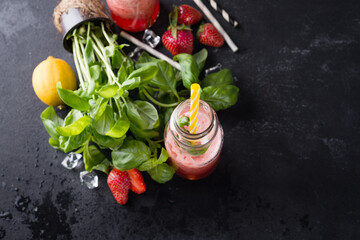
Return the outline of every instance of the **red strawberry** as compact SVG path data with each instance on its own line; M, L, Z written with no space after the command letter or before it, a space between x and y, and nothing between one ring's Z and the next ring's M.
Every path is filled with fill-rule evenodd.
M164 45L172 55L176 55L181 53L185 53L192 54L193 48L193 37L192 32L185 27L183 25L183 27L179 29L175 29L178 27L170 27L170 30L167 30L162 36L162 41Z
M174 11L178 11L178 20L177 18L178 24L193 25L201 21L202 17L202 16L201 12L194 8L188 5L182 5L178 7L176 6L174 6Z
M126 204L126 203L128 199L128 189L129 191L131 185L129 175L126 171L124 172L114 168L115 169L112 169L108 176L107 181L108 185L114 196L117 202L122 205Z
M138 194L140 194L146 191L146 187L142 176L141 172L135 168L134 169L128 170L127 171L129 175L130 179L131 185L130 189L134 192Z
M213 47L220 47L223 45L224 41L223 37L221 35L215 27L210 23L205 23L207 24L202 24L199 28L197 33L197 37L202 44Z

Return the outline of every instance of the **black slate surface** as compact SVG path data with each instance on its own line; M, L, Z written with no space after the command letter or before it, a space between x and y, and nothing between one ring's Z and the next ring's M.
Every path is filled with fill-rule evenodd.
M100 173L100 187L91 191L79 183L79 170L68 171L59 164L66 155L48 146L48 136L42 125L39 116L46 106L38 100L32 89L31 78L34 67L50 55L66 60L74 67L72 56L62 48L61 38L52 24L52 11L58 0L33 0L21 1L1 0L0 5L0 162L0 239L360 239L360 184L360 93L360 49L359 45L360 27L360 2L356 0L341 1L329 0L302 1L298 0L249 1L245 0L219 1L226 10L240 22L240 28L234 29L212 11L240 48L239 52L234 54L227 46L217 49L209 49L208 67L219 63L233 71L240 94L239 102L235 107L218 113L225 132L225 143L221 161L216 171L204 180L193 182L174 177L172 181L163 185L157 184L146 176L147 190L143 195L130 194L130 200L126 206L117 205L106 183L106 176ZM168 1L162 0L160 18L152 28L159 34L166 30L167 16L172 4L188 3L195 6L191 1ZM195 52L202 47L195 44ZM161 45L160 50L168 54Z

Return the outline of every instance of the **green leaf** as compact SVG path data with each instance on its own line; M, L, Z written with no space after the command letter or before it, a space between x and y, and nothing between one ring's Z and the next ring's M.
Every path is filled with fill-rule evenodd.
M180 127L189 126L190 119L188 119L190 118L186 116L182 116L178 121L178 123Z
M134 78L130 78L126 80L122 83L122 88L125 90L132 90L136 88L138 88L141 83L141 79L140 77L136 77Z
M142 129L152 129L157 124L159 119L157 110L156 109L152 104L146 101L142 101L138 100L133 102L128 102L127 107L127 113L128 117L130 120L132 122Z
M59 149L59 141L52 138L49 138L49 145L56 149Z
M117 77L119 83L123 83L126 80L128 75L126 71L125 65L121 65L120 69L118 70Z
M165 124L169 122L168 121L170 120L171 115L175 108L167 108L164 114L164 122Z
M123 57L120 51L119 50L115 50L113 56L111 58L111 63L112 69L118 69L120 67L123 60Z
M62 127L57 127L56 130L60 135L65 136L72 136L80 134L85 128L91 124L92 120L92 118L88 116L84 116L69 125Z
M158 137L160 135L158 131L153 130L141 129L132 123L130 125L130 130L132 134L133 134L136 139L142 140L154 138Z
M112 151L111 155L112 157L114 166L119 169L123 171L132 169L137 167L150 158L151 153L150 149L146 144L141 141L135 140L128 140L130 141L125 141L121 147L117 150L116 151Z
M91 108L90 112L90 116L96 121L101 117L105 110L108 103L108 99L100 97L96 100L96 101L95 105Z
M124 117L118 119L112 127L106 134L106 136L109 136L115 138L119 138L125 135L128 130L130 126L130 122L129 121L124 114Z
M166 92L170 91L176 95L177 97L176 82L175 71L173 67L168 63L165 61L154 58L150 56L145 52L144 51L136 64L136 68L147 66L152 66L156 65L159 69L156 75L153 79L150 80L149 85L153 86L154 87L161 88L159 89Z
M184 53L180 54L179 54L174 57L174 60L179 62L181 67L182 78L183 84L185 88L190 89L191 84L195 83L199 83L199 79L198 78L200 73L200 69L193 56L189 54Z
M165 148L162 148L161 151L161 153L158 159L154 158L152 158L140 165L138 168L139 171L147 171L153 168L158 165L163 163L166 162L169 156Z
M67 153L81 147L85 144L87 144L89 139L90 139L91 134L90 133L86 128L83 132L78 135L68 137L66 136L60 136L59 139L59 149Z
M107 136L102 135L98 133L95 131L93 131L92 138L91 138L93 142L97 144L100 148L104 149L108 148L112 150L117 150L123 143L126 137L126 135L124 135L120 138L114 138Z
M127 75L130 75L134 70L134 63L130 58L126 58L122 64L125 67Z
M162 163L147 171L151 178L155 181L159 183L165 183L173 178L173 176L175 172L174 168L170 166L166 163Z
M140 171L147 171L153 168L158 165L155 161L156 161L156 158L152 158L148 160L143 163L138 167L136 168Z
M136 67L138 68L145 65L142 65L144 64L146 65L147 63L152 62L156 63L157 61L161 61L160 60L151 56L146 52L145 51L143 52L142 53L140 57L136 63Z
M110 57L112 57L114 55L116 48L115 50L115 45L112 45L108 46L104 48L105 56Z
M90 76L91 78L94 82L98 82L101 81L101 69L100 65L96 64L97 65L93 65L89 68L90 72Z
M168 63L164 61L159 61L158 60L157 65L159 67L159 71L155 78L150 81L149 84L156 87L161 88L159 89L166 92L170 91L176 95L174 96L177 96L176 83L175 71L173 67Z
M53 139L57 141L59 134L56 130L56 128L63 125L63 120L59 117L57 115L53 107L51 106L49 106L42 112L40 117L41 117L43 124L45 128L48 133Z
M73 91L65 89L62 88L60 80L57 84L57 89L60 97L66 105L67 105L73 108L77 109L81 111L88 111L90 108L90 104L89 104L87 99L77 96Z
M208 51L204 48L203 49L193 55L194 58L198 66L199 71L201 72L204 67L205 63L206 60L208 55Z
M79 119L84 116L82 112L76 109L71 109L67 115L64 120L64 122L63 126L66 126L71 124Z
M232 85L227 85L220 87L216 87L210 86L203 88L200 95L200 98L205 101L216 111L226 109L236 104L238 98L238 94L239 90L236 86Z
M105 135L111 128L114 125L115 121L114 117L114 113L113 109L109 106L106 106L106 108L104 112L98 119L94 121L93 125L97 132L103 135Z
M85 50L85 57L87 64L91 64L90 63L95 61L95 58L93 48L93 43L91 39L89 38L88 38L86 43Z
M83 153L85 168L86 171L90 172L95 169L103 172L107 174L108 174L109 171L110 161L93 145L86 147L84 152Z
M129 79L134 78L140 77L141 78L141 82L144 83L153 79L157 74L159 70L159 68L155 65L146 65L142 67L137 69L131 73L128 77Z
M202 82L202 87L212 86L215 87L221 87L226 85L230 85L234 83L232 74L230 70L228 69L224 69L220 71L215 73L210 74L205 77Z
M112 85L106 85L100 88L97 92L101 97L109 99L110 98L114 97L118 92L120 88L118 85L114 84Z
M168 153L165 148L162 148L161 151L161 153L157 161L159 163L161 163L166 162L169 156Z

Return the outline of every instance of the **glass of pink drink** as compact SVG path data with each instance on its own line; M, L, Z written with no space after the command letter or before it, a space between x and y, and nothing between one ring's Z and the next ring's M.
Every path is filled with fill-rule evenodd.
M185 100L174 110L165 129L164 138L165 146L168 153L170 163L176 170L177 175L190 180L195 180L204 178L214 171L218 164L223 143L223 129L214 110L204 101L200 100L199 111L196 134L190 134L187 129L179 126L179 119L183 116L189 117L190 113L190 100Z
M136 32L143 31L149 27L154 23L158 16L159 12L159 0L107 0L107 4L110 10L111 15L115 23L121 28L127 31Z

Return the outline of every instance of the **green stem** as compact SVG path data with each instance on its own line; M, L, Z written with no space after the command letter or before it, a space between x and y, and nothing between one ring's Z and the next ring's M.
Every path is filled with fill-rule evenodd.
M101 27L103 34L110 45L113 45L114 44L113 41L111 41L108 35L105 30L104 24L105 23L101 22Z
M75 44L76 48L76 52L78 57L79 64L82 72L83 73L86 80L89 81L90 81L90 77L89 73L86 69L85 64L84 65L82 54L81 54L79 46L80 44L77 37L74 37Z
M91 26L90 22L88 22L87 27L88 27L87 30L87 39L89 39L90 38L90 34Z
M96 34L91 33L91 36L96 44L93 45L95 51L104 64L106 68L107 73L109 74L112 80L120 86L119 83L117 83L115 74L113 72L111 67L109 63L106 59L102 50L101 49L103 49L103 45L99 39L94 35ZM99 46L99 47L96 45L97 43ZM100 50L99 48L100 47Z
M115 98L115 103L118 109L119 116L121 116L121 110L120 105L118 101L117 102Z
M76 67L77 73L79 79L80 85L83 90L85 90L85 88L82 72L81 73L79 63L77 58L75 42L73 42L72 46L74 61Z
M80 45L80 46L83 58L83 63L86 69L86 73L88 76L88 80L90 80L91 79L89 66L86 59L85 53L85 49L83 45L83 43L82 45L79 41Z
M169 104L162 103L153 98L146 90L147 89L143 89L143 92L147 98L155 104L161 107L167 107L165 108L175 107L180 103L178 102L177 102Z

